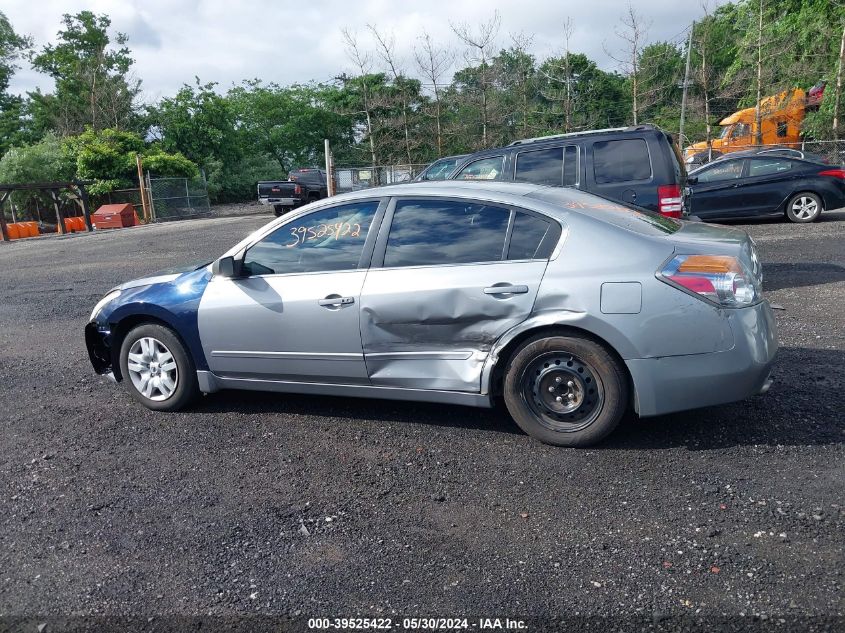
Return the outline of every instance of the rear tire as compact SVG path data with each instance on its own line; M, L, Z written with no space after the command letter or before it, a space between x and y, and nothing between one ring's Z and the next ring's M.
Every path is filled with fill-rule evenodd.
M789 221L796 223L809 223L818 220L823 210L823 202L820 196L811 192L802 192L794 195L787 201L786 208L786 216Z
M558 446L581 447L595 444L611 433L619 423L628 405L629 394L627 377L619 361L603 346L585 337L571 335L567 336L538 336L523 343L511 357L505 370L504 397L508 411L519 426L528 434L545 443Z
M184 408L199 394L195 366L185 346L172 330L159 324L147 323L138 326L129 331L122 343L120 353L120 365L123 379L132 397L148 408L159 411L174 411Z
M274 205L274 213L276 217L279 217L283 215L287 210L287 208L283 206L278 205Z

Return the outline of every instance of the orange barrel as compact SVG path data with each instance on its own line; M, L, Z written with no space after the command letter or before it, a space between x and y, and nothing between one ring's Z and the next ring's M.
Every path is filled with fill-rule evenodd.
M38 227L38 223L33 221L25 223L27 227L28 231L30 237L34 237L38 236L40 232Z
M83 227L82 218L78 217L73 217L72 220L72 229L75 231L79 231L83 230Z
M20 233L20 229L16 223L8 223L7 226L7 232L10 240L13 239L18 239L21 237Z

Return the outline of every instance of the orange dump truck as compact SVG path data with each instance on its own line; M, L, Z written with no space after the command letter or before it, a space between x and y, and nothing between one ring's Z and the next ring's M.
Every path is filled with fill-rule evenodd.
M821 97L814 88L809 94L798 87L760 100L761 113L762 145L796 145L801 143L800 130L806 112L809 108L817 107ZM751 107L736 112L720 121L721 131L720 136L710 142L715 155L746 149L756 144L756 119L755 108ZM707 141L702 141L688 146L685 150L685 158L689 161L697 154L707 151Z

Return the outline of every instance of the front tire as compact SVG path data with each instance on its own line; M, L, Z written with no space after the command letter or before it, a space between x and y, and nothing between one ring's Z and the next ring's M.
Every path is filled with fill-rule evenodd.
M504 384L504 399L509 412L519 426L528 434L545 443L558 446L579 447L595 444L611 433L620 421L628 405L628 381L620 363L604 346L584 337L571 336L539 336L525 342L513 354L506 368Z
M184 345L172 330L159 324L147 323L138 326L129 331L121 344L120 359L121 373L132 397L148 408L159 411L175 411L183 408L191 402L198 393L198 387L195 366Z
M820 216L823 209L823 202L820 196L811 192L802 192L792 196L787 202L786 207L786 216L791 222L800 223L809 223L817 220Z

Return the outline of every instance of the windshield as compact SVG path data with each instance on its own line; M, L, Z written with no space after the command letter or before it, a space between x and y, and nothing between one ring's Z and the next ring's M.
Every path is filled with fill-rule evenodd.
M457 157L453 158L444 158L434 162L421 174L420 180L430 181L435 180L445 180L448 175L454 168L460 159Z
M733 126L726 126L722 128L720 133L719 138L724 139L728 138L728 137Z

